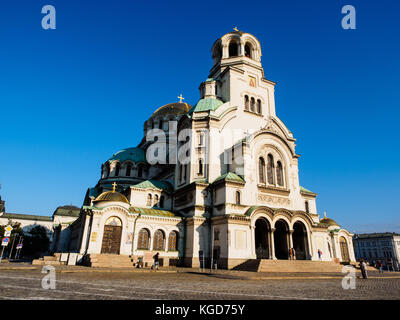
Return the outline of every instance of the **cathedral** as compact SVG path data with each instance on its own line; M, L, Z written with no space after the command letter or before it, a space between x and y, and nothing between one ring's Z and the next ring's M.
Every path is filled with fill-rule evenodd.
M158 252L164 266L178 265L192 267L209 266L211 261L221 268L230 269L254 259L335 261L339 263L355 262L352 235L333 220L317 213L316 194L300 185L298 169L299 155L295 152L296 140L293 134L276 115L274 91L276 83L265 78L261 60L261 43L251 34L235 30L216 40L211 49L213 63L206 80L200 84L200 100L194 105L186 104L181 94L178 102L166 104L154 111L143 127L143 137L137 146L118 151L102 164L99 182L87 191L79 216L70 226L69 251L86 256L114 254L138 259Z

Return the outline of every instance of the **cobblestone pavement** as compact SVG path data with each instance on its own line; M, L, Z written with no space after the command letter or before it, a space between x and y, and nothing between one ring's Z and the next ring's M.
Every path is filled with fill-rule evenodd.
M124 272L120 271L110 272L61 272L57 269L56 276L56 289L42 289L42 279L47 275L41 273L41 268L28 268L22 269L0 268L0 289L2 293L0 299L42 299L95 300L138 299L142 300L153 299L170 299L217 300L249 300L303 299L307 300L320 299L400 299L400 273L387 273L383 276L375 274L369 279L356 279L356 289L342 290L342 277L338 276L327 279L317 279L291 278L289 274L282 275L282 279L248 279L238 276L232 276L227 272L219 274L203 274L192 272Z

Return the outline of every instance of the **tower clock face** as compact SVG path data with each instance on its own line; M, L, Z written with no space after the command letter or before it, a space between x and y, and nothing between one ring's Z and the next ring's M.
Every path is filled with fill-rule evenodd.
M256 87L256 79L253 77L249 76L249 85L252 87Z

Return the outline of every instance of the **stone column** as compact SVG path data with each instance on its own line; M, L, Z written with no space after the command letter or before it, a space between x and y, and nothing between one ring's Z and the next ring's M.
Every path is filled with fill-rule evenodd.
M293 248L293 234L294 230L289 230L289 249L292 248Z
M275 255L275 251L274 238L274 233L276 229L275 228L271 228L270 237L271 237L270 246L271 250L270 251L270 259L276 260L277 259Z
M251 230L251 238L252 236L251 243L251 255L255 258L257 258L256 254L255 241L255 226L250 226Z

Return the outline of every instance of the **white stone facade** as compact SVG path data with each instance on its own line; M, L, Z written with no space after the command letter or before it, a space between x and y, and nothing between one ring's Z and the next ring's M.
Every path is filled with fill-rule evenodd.
M355 261L351 234L331 219L320 219L316 205L316 194L300 186L298 168L299 155L295 152L296 143L293 134L276 115L274 91L275 83L265 78L261 62L261 45L253 35L241 32L231 32L217 40L212 47L213 66L206 81L200 85L200 101L193 107L185 103L168 104L156 110L144 126L145 137L137 147L124 150L116 154L102 166L101 179L95 188L89 189L80 218L72 225L75 250L83 254L102 253L108 247L103 238L104 230L119 237L114 253L137 256L150 252L159 251L161 257L179 259L180 263L190 266L199 266L202 256L207 263L213 258L222 267L231 268L249 259L289 259L289 248L295 248L297 259L349 262ZM167 163L153 163L151 156L160 157L165 151L168 155ZM172 231L176 232L176 250L170 251L169 236ZM105 227L107 219L117 217L122 225ZM143 229L147 230L149 244L145 250L139 248L143 245ZM112 182L117 184L117 191L110 191ZM187 162L180 160L179 155L186 154ZM190 138L185 140L184 132L190 132Z

